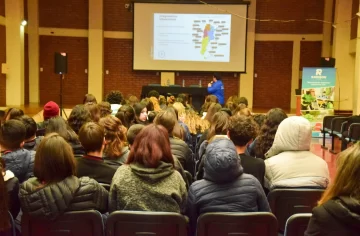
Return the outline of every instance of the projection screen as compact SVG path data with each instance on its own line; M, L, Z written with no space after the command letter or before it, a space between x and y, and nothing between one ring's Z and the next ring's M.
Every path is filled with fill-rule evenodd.
M134 70L178 71L211 71L234 72L245 72L246 50L247 22L247 5L219 4L214 5L194 4L150 3L134 2L134 33L133 66Z

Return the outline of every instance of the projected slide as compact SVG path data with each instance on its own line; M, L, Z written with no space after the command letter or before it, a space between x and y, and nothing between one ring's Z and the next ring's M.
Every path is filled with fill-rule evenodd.
M230 62L230 48L231 14L178 14L154 13L154 34L153 57L154 60L198 61L211 62Z

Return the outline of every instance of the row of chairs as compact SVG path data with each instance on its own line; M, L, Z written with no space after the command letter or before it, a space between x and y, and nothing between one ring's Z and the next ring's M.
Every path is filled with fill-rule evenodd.
M197 226L198 228L198 236L242 235L240 233L249 233L249 235L277 235L277 232L285 232L286 235L297 235L290 232L297 232L300 228L305 231L307 224L304 216L307 220L310 218L312 209L320 198L324 190L316 189L275 189L269 193L268 198L269 203L272 213L208 213L199 217ZM187 235L187 222L186 217L175 213L118 211L113 213L108 217L106 225L106 235L133 235L148 236L153 235L162 236L179 235ZM54 235L58 236L65 235L103 235L104 227L101 214L95 211L69 212L60 217L57 221L51 222L31 218L25 214L22 217L22 232L24 236L43 235Z
M87 211L67 212L56 221L52 222L46 222L23 215L22 220L22 235L27 236L66 236L70 235L75 236L104 236L102 235L113 236L117 235L122 236L187 236L188 234L188 219L184 216L178 213L158 212L115 211L108 218L106 225L106 233L103 221L102 216L99 212L92 210ZM262 212L254 213L207 213L200 216L198 220L197 229L197 236L217 236L240 235L267 236L278 236L277 228L278 222L276 218L272 213ZM286 225L285 236L294 236L303 235L307 227L311 214L296 214L291 216L287 221Z

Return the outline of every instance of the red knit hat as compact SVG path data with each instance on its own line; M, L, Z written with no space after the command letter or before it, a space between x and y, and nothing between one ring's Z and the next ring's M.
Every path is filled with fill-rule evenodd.
M44 119L48 119L59 115L59 108L58 104L52 101L50 101L44 105L44 109L43 114Z

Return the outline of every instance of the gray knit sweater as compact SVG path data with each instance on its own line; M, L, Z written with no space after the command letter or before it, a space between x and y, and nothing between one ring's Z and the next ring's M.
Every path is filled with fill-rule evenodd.
M183 178L177 171L175 171L172 165L168 163L161 162L157 168L148 168L139 164L134 163L129 165L123 165L119 167L114 176L112 181L109 198L109 208L110 212L117 210L151 211L175 212L180 213L184 212L186 206L187 192Z

